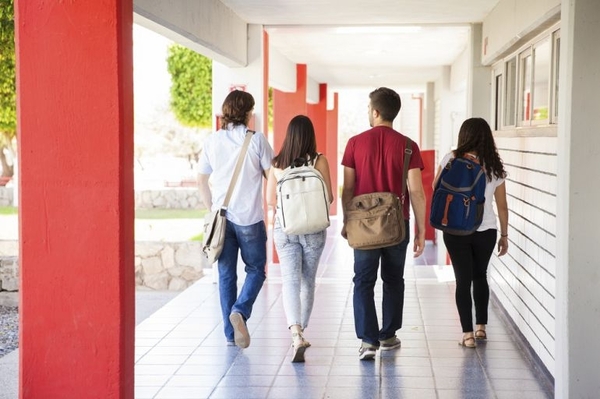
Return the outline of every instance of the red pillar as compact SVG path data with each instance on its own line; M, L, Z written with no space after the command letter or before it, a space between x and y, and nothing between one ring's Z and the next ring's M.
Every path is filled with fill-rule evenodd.
M327 111L327 122L326 155L329 162L332 188L334 196L334 201L330 209L331 215L337 215L337 199L339 194L338 189L340 184L338 180L338 93L334 93L333 109Z
M275 153L278 153L285 137L288 124L293 117L299 114L307 115L306 91L307 81L307 66L304 64L297 64L297 87L295 92L284 92L273 89L273 119L274 139L273 146Z
M21 284L20 319L20 399L103 398L134 398L134 330L135 326L133 156L132 0L74 1L17 0L15 6L17 52L18 126L21 190L19 195Z

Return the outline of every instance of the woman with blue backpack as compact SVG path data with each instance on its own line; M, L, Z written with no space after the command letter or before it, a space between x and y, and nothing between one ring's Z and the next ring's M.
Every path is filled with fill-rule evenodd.
M324 155L318 153L314 128L310 119L303 115L297 115L290 122L280 151L273 159L267 186L267 203L275 208L275 218L273 236L281 270L283 302L288 328L291 332L293 352L292 362L304 362L304 351L311 345L302 335L307 326L313 307L317 270L326 239L326 229L329 224L329 206L333 199L328 161Z
M508 210L505 184L506 172L499 156L489 124L483 118L470 118L464 121L459 131L457 148L443 158L438 168L434 182L434 199L432 203L431 222L433 226L443 231L443 239L451 259L456 281L455 299L463 332L459 345L471 348L476 348L476 340L487 339L486 326L488 319L489 289L487 278L488 264L495 247L498 233L497 218L492 204L495 200L500 227L500 238L497 243L498 256L506 255L508 248ZM471 180L475 182L478 169L485 179L484 198L476 198L477 194L471 193L461 199L459 193L452 193L457 184L448 183L451 178L464 183ZM465 226L458 223L452 224L452 218L460 213L453 207L457 197L466 214L478 213L479 217L469 223L476 225ZM474 332L472 309L473 301L475 306L475 321L476 327ZM481 204L480 212L476 211L475 203ZM435 220L434 213L441 216ZM474 290L471 297L471 285ZM453 224L453 228L446 228Z

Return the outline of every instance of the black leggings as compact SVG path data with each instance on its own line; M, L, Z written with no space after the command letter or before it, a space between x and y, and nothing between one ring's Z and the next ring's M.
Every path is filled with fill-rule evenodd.
M465 236L460 236L443 233L443 239L452 261L456 282L455 298L463 332L473 332L473 325L471 287L471 281L473 285L473 299L475 304L476 324L487 324L488 318L489 287L487 280L487 268L496 243L497 229L490 229Z

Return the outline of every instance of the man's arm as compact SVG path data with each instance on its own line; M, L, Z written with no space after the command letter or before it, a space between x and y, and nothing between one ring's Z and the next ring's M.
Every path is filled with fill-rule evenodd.
M344 217L344 224L341 233L344 238L347 238L345 226L347 203L348 205L354 196L355 180L356 176L354 168L344 167L344 175L342 193L341 199L342 201L342 206Z
M210 213L212 206L212 196L209 185L209 179L210 175L206 174L198 174L197 180L199 189L200 197L203 203L206 208Z
M421 170L418 168L408 170L408 191L410 196L411 204L415 218L415 222L417 229L417 233L414 242L413 250L414 252L414 257L418 257L423 253L425 244L425 222L426 204L425 195L423 187Z

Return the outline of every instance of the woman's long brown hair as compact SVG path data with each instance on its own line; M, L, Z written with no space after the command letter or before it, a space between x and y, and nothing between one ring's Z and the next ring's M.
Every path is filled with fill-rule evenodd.
M493 175L499 178L506 178L506 172L497 150L490 126L483 118L469 118L463 122L459 131L457 148L454 152L455 157L462 157L467 153L472 152L476 152L480 163L485 169L488 180L491 180Z
M287 133L279 153L272 159L272 165L277 168L284 169L291 165L296 160L303 157L304 161L309 159L313 159L317 156L316 139L314 127L311 121L307 116L301 115L296 115L290 122L287 128Z

